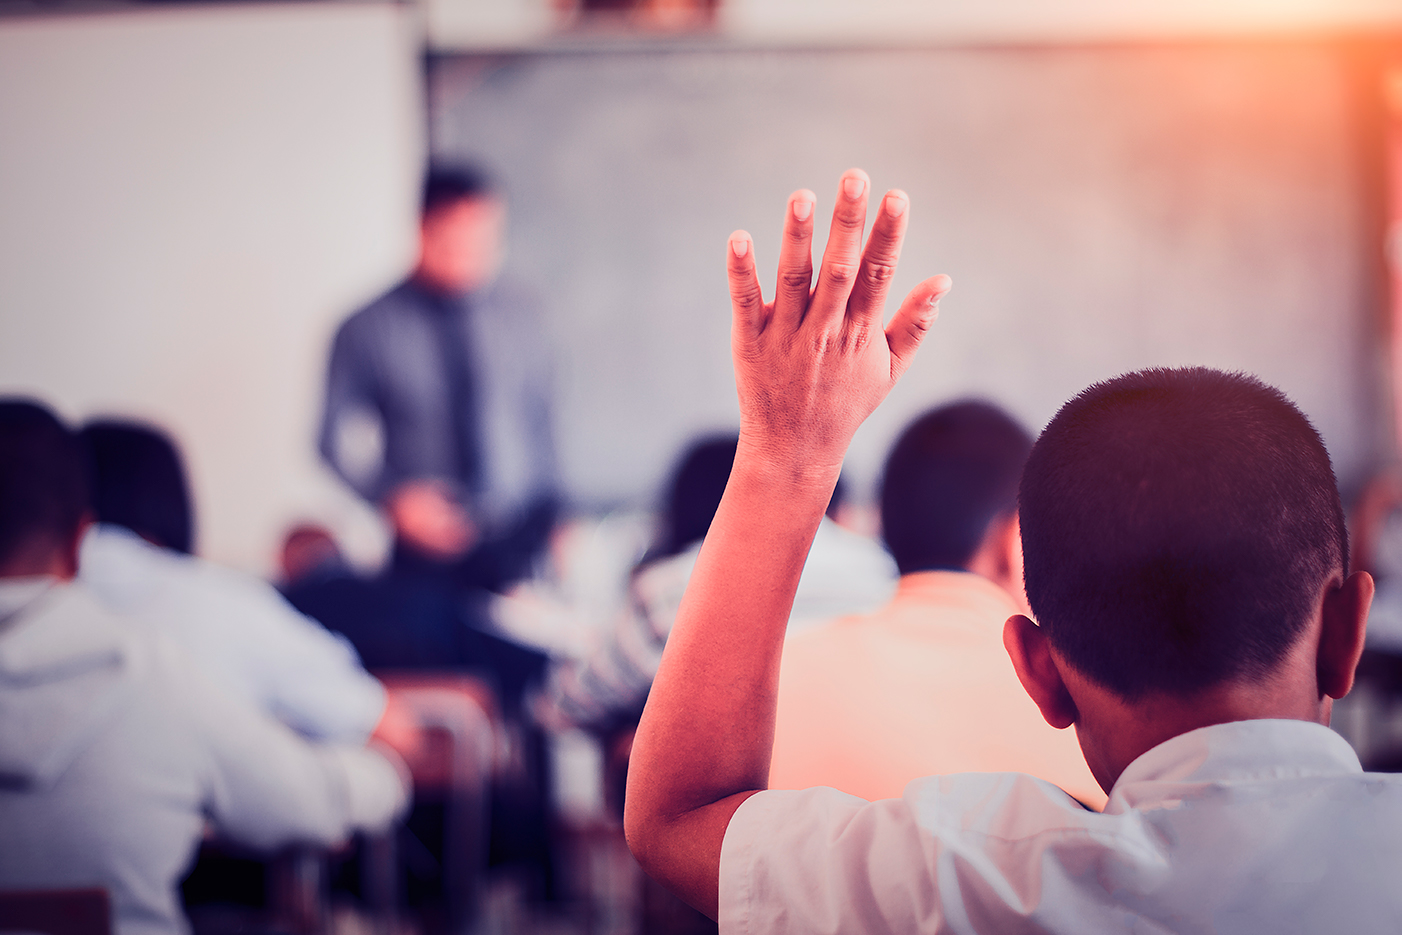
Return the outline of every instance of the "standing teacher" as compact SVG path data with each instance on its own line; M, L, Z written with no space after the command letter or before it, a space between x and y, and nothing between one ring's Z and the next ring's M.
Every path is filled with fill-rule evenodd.
M336 472L368 500L384 508L394 529L394 571L451 577L461 584L498 590L526 573L549 533L557 511L556 463L550 416L551 361L534 301L518 284L498 275L504 256L505 200L478 167L431 167L424 184L417 263L408 278L349 317L338 330L332 348L320 440L320 452Z

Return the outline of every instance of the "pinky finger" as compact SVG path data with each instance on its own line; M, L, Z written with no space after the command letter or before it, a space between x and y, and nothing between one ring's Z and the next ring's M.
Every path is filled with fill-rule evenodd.
M938 275L917 285L907 296L885 330L891 357L891 377L893 382L901 376L909 366L917 349L937 317L939 300L949 291L952 282L947 275Z
M727 254L728 279L735 325L749 335L757 335L763 331L766 324L766 311L754 261L753 242L748 233L738 229L729 237Z

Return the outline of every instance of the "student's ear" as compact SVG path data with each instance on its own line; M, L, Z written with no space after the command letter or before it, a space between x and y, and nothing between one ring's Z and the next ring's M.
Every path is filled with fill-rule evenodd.
M1070 726L1078 720L1079 712L1067 688L1052 653L1047 633L1025 615L1015 615L1006 620L1003 636L1004 644L1021 684L1038 707L1046 721L1055 728L1062 729Z
M1368 573L1359 571L1351 575L1338 586L1325 591L1322 608L1322 625L1317 654L1317 677L1321 694L1337 699L1346 695L1352 688L1355 671L1363 650L1366 624L1374 590L1373 580Z

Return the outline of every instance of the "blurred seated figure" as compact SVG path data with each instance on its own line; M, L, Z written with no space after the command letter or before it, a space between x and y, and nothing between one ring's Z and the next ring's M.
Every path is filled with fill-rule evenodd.
M1369 614L1367 629L1367 648L1373 650L1402 656L1402 469L1394 466L1380 472L1369 481L1355 502L1350 517L1351 545L1357 569L1369 572L1374 577L1377 588Z
M364 577L352 569L328 531L302 524L288 532L282 548L284 595L291 605L350 643L366 668L376 671L439 671L473 674L489 685L509 717L519 711L524 697L542 682L547 662L546 654L482 630L484 597L465 594L441 582L419 580L389 571L375 577Z
M881 493L882 534L902 574L895 597L877 612L838 619L785 640L769 787L788 790L827 785L869 800L900 797L908 781L936 773L1017 771L1053 781L1087 804L1103 807L1106 797L1087 767L1073 733L1050 728L1020 684L1002 642L1003 625L1010 616L1026 612L1016 500L1018 484L1033 439L1001 409L977 400L938 407L915 420L895 443L886 464Z
M656 540L632 572L628 608L587 659L563 661L553 667L547 691L547 718L606 732L635 723L657 670L661 654L708 527L720 502L736 453L737 435L699 439L684 452L669 482ZM873 540L842 528L832 518L841 500L836 492L807 558L790 619L791 632L831 617L874 610L889 599L895 588L896 569L887 553ZM498 613L511 614L511 607L499 607Z
M80 433L91 462L96 520L82 542L79 574L86 587L131 626L162 634L178 645L230 694L247 700L312 739L363 742L375 728L386 708L386 695L379 682L365 672L350 645L296 611L267 582L191 556L193 517L185 472L174 442L154 427L124 421L91 421Z
M344 576L350 573L350 566L332 533L323 526L313 523L299 523L290 529L284 539L279 555L279 573L283 588L316 580Z
M76 574L89 510L82 445L49 411L31 402L0 401L0 889L103 887L110 894L116 935L177 935L187 930L175 891L209 822L220 836L263 850L297 843L332 847L357 830L378 831L397 819L408 801L402 762L384 747L334 743L311 745L291 730L217 687L161 633L134 627L109 609Z
M549 798L552 782L542 734L524 714L527 699L540 689L548 660L545 654L480 629L482 601L431 575L419 577L391 569L376 577L362 577L332 556L308 573L287 583L284 593L294 607L350 641L366 666L393 686L416 689L452 684L465 675L479 680L488 690L482 704L495 718L500 747L511 755L498 759L491 778L488 859L492 866L511 865L524 868L534 895L554 898L556 870L550 840ZM444 824L434 804L419 801L407 824L414 833ZM449 862L450 840L435 849ZM290 540L284 544L283 556L297 552ZM301 531L304 543L315 537Z

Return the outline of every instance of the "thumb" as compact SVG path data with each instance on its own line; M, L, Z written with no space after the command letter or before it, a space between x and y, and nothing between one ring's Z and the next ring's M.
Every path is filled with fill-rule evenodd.
M885 330L891 357L891 377L893 382L901 376L909 366L916 351L938 315L938 301L951 289L952 281L947 275L939 275L923 281L909 293Z

